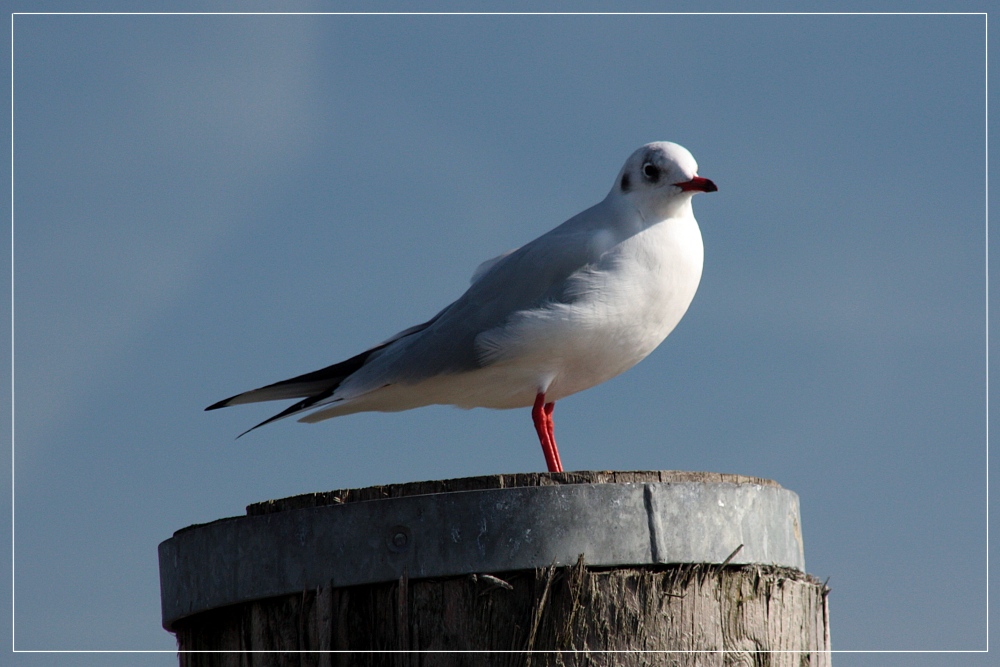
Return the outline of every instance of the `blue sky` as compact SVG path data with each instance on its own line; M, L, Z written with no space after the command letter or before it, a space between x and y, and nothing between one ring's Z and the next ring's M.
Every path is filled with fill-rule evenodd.
M710 469L772 478L800 495L809 573L830 581L834 649L982 649L986 631L986 291L984 18L978 16L76 16L17 16L14 22L14 269L16 644L18 649L173 649L173 637L160 628L156 545L183 526L238 514L253 501L341 487L545 469L528 412L429 408L398 414L363 414L307 426L286 420L234 441L236 435L281 407L270 403L205 414L203 407L231 394L333 363L429 316L461 294L478 263L533 238L604 197L626 156L645 142L670 139L687 147L720 191L694 200L707 254L701 287L685 319L656 352L624 376L558 403L555 426L566 469ZM18 655L16 664L106 664L110 656ZM899 664L985 664L981 656L902 656ZM839 655L837 665L895 664L887 656ZM175 665L171 654L119 657L123 664Z

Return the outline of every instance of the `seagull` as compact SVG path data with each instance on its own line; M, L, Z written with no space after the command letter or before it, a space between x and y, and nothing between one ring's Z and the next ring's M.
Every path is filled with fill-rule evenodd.
M554 434L554 402L620 375L651 353L677 325L694 298L703 269L703 240L690 202L696 193L718 191L713 181L697 175L697 162L686 148L672 142L654 142L637 149L626 161L605 199L527 244L482 263L473 274L469 290L435 316L337 364L229 397L206 408L212 410L239 404L286 399L302 399L240 435L285 417L306 413L298 421L310 423L363 411L395 412L435 404L502 409L529 407L549 472L563 472Z

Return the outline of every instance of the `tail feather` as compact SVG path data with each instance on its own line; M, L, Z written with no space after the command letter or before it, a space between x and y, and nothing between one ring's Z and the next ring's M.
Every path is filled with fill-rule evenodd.
M205 410L209 411L240 404L295 398L303 399L240 434L238 438L257 428L311 408L320 402L331 397L344 380L365 365L373 354L404 338L423 331L439 318L444 311L440 312L428 321L400 332L380 344L344 361L327 367L232 396L208 406Z
M206 411L242 404L292 398L307 398L328 392L327 396L333 392L344 379L359 369L373 352L382 348L375 347L349 359L325 368L232 396L207 407Z

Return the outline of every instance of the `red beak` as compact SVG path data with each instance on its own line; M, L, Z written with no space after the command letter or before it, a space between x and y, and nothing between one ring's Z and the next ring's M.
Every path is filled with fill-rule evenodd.
M711 192L716 192L718 189L714 182L706 178L697 176L688 181L673 184L679 187L684 191Z

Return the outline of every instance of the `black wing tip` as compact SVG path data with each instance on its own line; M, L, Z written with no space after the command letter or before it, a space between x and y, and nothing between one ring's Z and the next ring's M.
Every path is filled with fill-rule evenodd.
M233 440L238 440L250 432L263 425L263 423L256 425L245 431L236 436L237 437Z
M284 411L267 419L255 425L236 436L235 440L238 440L244 436L260 427L270 423L279 419L284 415Z
M311 407L317 402L330 396L334 390L330 389L299 401L280 412L261 422L240 434L237 439L258 428L284 418L306 410Z
M209 406L204 409L206 411L210 411L226 407L228 406L233 397L231 397L215 403Z

